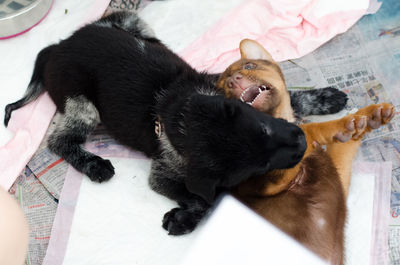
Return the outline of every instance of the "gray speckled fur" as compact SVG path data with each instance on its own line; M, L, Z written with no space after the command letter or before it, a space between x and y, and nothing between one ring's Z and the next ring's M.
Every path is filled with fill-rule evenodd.
M162 183L158 183L158 181L164 181L165 178L168 178L172 181L184 182L183 176L186 175L182 172L184 172L187 164L183 157L178 153L172 145L166 134L162 133L159 139L160 143L161 153L158 159L154 159L152 165L149 182L151 187L156 191L166 196L159 187ZM199 94L212 96L217 95L217 91L212 87L208 88L204 87L195 88ZM185 126L182 118L180 122L178 130L183 134L185 134ZM158 100L165 95L165 92L163 91L157 95ZM165 174L165 172L169 172L171 174ZM162 175L162 179L158 177ZM183 112L181 115L183 116Z
M195 89L197 90L196 91L200 94L204 95L213 96L218 95L218 94L214 87L204 88L206 87L199 87Z
M175 149L172 146L168 138L165 133L160 136L161 149L162 149L160 156L152 161L151 171L149 179L149 186L155 191L169 198L178 202L179 207L173 209L164 215L163 226L170 234L174 235L177 227L177 223L181 223L179 219L190 220L195 225L202 220L211 207L198 196L188 191L184 183L184 179L186 175L186 170L187 164L183 157L179 155ZM184 233L188 233L193 230L193 226L186 226L183 221L179 227L179 234ZM172 222L170 218L178 220L178 222Z
M154 32L144 21L140 19L136 13L130 12L115 12L106 17L99 20L93 23L95 25L105 27L116 27L129 32L142 38L148 39L155 38Z
M100 182L108 179L115 173L110 162L99 157L83 149L81 146L85 141L87 137L96 127L100 120L98 111L92 103L83 96L78 96L74 98L68 98L65 104L65 110L59 122L54 130L49 137L48 142L48 146L51 151L62 157L75 168L89 176L89 179ZM103 172L95 169L103 169L106 168Z

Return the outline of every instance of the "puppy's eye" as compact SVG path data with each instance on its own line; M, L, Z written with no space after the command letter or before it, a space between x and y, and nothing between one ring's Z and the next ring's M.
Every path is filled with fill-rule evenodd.
M252 63L246 63L243 67L243 69L247 70L251 70L255 68L256 68L256 64Z

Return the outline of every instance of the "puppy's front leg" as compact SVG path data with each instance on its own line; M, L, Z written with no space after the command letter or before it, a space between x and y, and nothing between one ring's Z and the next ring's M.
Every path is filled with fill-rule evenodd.
M184 183L185 176L184 174L185 170L177 165L174 165L177 167L171 167L172 163L165 157L158 157L153 160L149 181L150 187L155 191L177 202L179 207L172 209L164 215L162 223L163 228L171 235L180 235L192 232L207 213L210 207L208 203L200 197L188 191Z
M324 145L342 142L347 142L351 140L359 140L365 133L377 128L389 122L393 117L395 113L393 105L388 103L381 103L379 104L373 104L361 109L354 114L348 115L340 119L321 123L312 123L300 125L306 136L308 148L312 146L313 141L317 141L319 144Z
M389 122L395 116L395 110L392 104L386 103L376 104L370 105L359 110L355 115L361 115L367 118L365 129L357 134L350 140L346 142L345 141L334 143L327 145L327 152L332 159L337 169L342 182L345 194L347 197L348 189L350 184L351 176L352 162L356 154L362 138L364 134L369 132L374 129L376 129ZM338 134L339 137L345 140L349 138L349 134L343 133L345 134Z
M300 125L304 132L306 136L307 144L307 149L306 154L310 153L313 149L313 142L315 141L319 143L320 145L324 145L341 142L346 142L350 140L357 140L364 132L366 128L367 124L367 117L363 115L350 114L340 119L326 122L316 123L312 123Z

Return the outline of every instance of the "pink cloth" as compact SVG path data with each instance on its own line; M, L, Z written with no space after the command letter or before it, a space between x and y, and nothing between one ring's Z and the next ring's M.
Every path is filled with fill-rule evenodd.
M358 9L347 11L336 11L327 13L326 9L340 10L340 4L344 9L346 5L343 1L321 0L282 0L278 1L254 0L246 0L222 19L212 28L192 44L181 52L181 56L197 69L218 73L223 71L226 67L239 58L239 44L242 39L247 38L256 40L266 48L276 61L298 58L312 51L338 34L344 32L366 13L369 5L368 1L363 4L361 0Z
M8 127L14 133L14 137L4 146L0 148L0 186L8 190L15 180L18 175L26 165L39 146L45 134L55 112L56 108L54 104L46 92L35 101L18 110L14 111Z

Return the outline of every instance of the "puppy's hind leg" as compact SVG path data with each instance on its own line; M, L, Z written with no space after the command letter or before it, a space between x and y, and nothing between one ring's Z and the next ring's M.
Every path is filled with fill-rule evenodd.
M109 160L105 160L83 149L81 145L85 142L87 137L96 127L100 120L98 111L92 103L83 96L78 96L76 97L67 99L65 106L65 110L61 120L57 125L53 133L49 136L48 143L49 149L64 159L79 171L85 174L93 181L101 182L110 179L114 174L114 168Z

